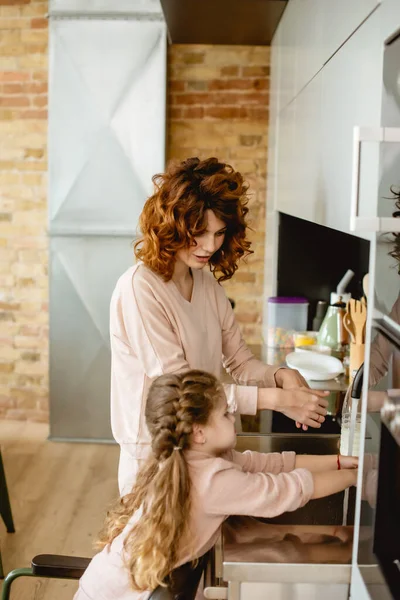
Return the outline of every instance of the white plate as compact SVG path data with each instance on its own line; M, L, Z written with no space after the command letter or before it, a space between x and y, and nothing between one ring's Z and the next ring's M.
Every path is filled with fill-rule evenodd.
M318 345L317 344L313 345L299 346L295 348L295 352L315 352L320 354L331 355L331 349L329 346L325 345Z
M323 381L333 379L344 371L343 366L340 360L334 357L321 354L314 352L291 352L286 357L286 362L289 368L297 369L306 380L310 380Z

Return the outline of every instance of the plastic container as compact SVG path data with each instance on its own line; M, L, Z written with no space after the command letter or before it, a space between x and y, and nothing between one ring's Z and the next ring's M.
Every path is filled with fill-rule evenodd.
M307 329L308 311L309 303L307 299L300 297L270 297L268 300L268 326L267 345L271 347L294 347L293 333L297 331L304 331Z

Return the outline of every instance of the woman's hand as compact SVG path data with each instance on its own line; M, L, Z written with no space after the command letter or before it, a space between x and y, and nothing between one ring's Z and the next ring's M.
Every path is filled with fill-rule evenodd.
M315 428L320 428L325 419L327 412L328 401L325 398L327 393L307 388L296 388L298 389L281 390L281 403L276 409L303 426L309 426Z
M359 461L358 457L339 455L339 460L341 469L358 469L358 465Z
M320 428L325 419L326 409L328 403L324 396L327 393L306 388L285 389L273 388L258 388L258 401L257 405L259 410L270 409L281 412L290 418L302 424L316 428Z
M302 388L310 391L312 394L323 398L329 395L329 392L325 391L313 390L311 391L306 380L304 378L296 369L282 368L275 373L275 380L278 387L284 389L291 389ZM301 420L296 420L296 428L302 428L305 432L308 428L308 424L306 424ZM317 427L320 427L320 425L326 419L323 419ZM316 427L316 424L310 426ZM325 406L329 406L327 402Z
M308 384L301 374L297 370L288 368L280 368L275 374L275 380L277 387L284 389L289 389L302 387L309 388Z

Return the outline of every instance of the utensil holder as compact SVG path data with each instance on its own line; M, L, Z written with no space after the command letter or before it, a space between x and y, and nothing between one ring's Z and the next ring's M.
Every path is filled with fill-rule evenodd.
M365 351L365 344L360 344L350 343L350 355L349 374L349 378L351 384L355 375L361 365L364 361Z

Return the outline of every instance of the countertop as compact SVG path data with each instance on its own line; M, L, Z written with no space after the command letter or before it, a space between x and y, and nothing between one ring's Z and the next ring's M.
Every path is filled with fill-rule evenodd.
M321 499L310 501L305 507L273 519L255 519L251 517L231 517L224 523L220 551L216 553L216 574L225 581L253 581L275 583L325 583L348 584L350 580L353 532L353 526L342 525L344 492ZM339 435L312 434L305 436L272 434L270 435L238 435L237 450L242 451L248 449L266 452L293 450L299 453L328 454L337 453ZM347 523L353 523L355 495L351 494L349 504L351 508Z
M281 348L263 347L260 355L263 361L268 364L287 367L286 360L286 356L290 353L294 351L294 348ZM335 392L340 391L345 393L349 385L349 380L343 375L341 375L336 378L324 381L307 380L310 388L315 389Z

